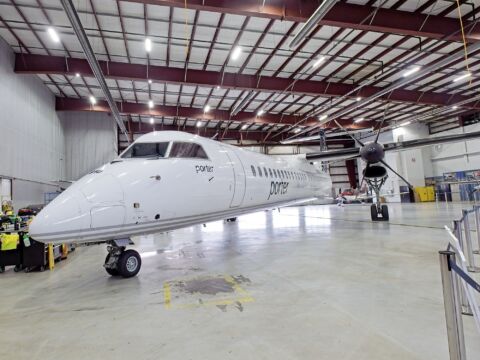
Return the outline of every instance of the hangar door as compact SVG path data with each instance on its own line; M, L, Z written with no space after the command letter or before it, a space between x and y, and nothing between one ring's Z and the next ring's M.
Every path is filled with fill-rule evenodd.
M240 206L242 202L245 195L246 183L246 176L245 171L240 159L235 152L228 148L224 147L225 150L230 163L232 167L234 179L233 186L234 187L232 199L230 207L235 207Z

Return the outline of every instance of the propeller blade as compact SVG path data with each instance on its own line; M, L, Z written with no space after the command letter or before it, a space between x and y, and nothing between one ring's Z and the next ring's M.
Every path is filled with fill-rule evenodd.
M363 184L365 180L365 175L366 171L368 168L370 164L368 163L366 163L366 168L364 169L362 178L359 186L359 190L361 191Z
M360 140L356 138L346 129L336 120L333 121L337 124L337 126L340 128L349 136L356 142L361 146L363 147L364 145L364 143L360 141Z
M375 141L373 142L377 143L380 135L381 133L381 129L382 129L385 118L383 118L377 133L376 136Z
M385 120L388 109L390 103L387 103L382 120L378 129L374 143L377 143Z
M401 175L397 172L383 160L380 161L380 162L391 171L395 174L401 179L405 182L410 189L414 190L413 184L412 186L402 175Z

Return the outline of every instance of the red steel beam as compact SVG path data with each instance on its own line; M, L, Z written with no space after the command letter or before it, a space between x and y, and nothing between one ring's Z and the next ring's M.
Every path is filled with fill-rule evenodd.
M291 79L272 77L258 77L254 75L227 73L223 74L219 72L190 69L186 74L183 69L158 66L150 66L117 62L110 62L100 61L100 65L105 76L112 79L131 80L143 80L150 79L154 81L170 83L214 87L222 83L222 88L253 90L268 92L283 92L291 83ZM83 59L27 54L16 54L15 63L15 72L23 74L56 74L72 76L79 72L82 76L94 76L87 61ZM386 100L427 105L436 105L441 106L467 100L467 97L442 93L416 91L414 90L396 89L388 96L381 98ZM298 80L295 84L287 93L316 96L344 96L355 89L356 85L341 83L333 83L325 81L303 80ZM361 93L363 97L368 97L383 89L377 86L364 86ZM466 106L467 108L480 109L478 105ZM352 94L352 98L358 95Z
M347 173L349 181L351 188L356 188L357 186L357 178L355 168L355 160L352 160L350 159L345 161L346 165Z
M135 134L145 134L154 131L182 131L210 138L224 131L224 129L207 128L203 127L201 128L186 126L188 127L180 127L172 125L157 124L153 125L144 123L140 125L138 122L133 122L131 125L132 132ZM251 141L262 142L264 135L264 133L260 131L247 131L228 129L226 135L224 136L224 140ZM327 145L342 145L350 147L354 147L354 142L349 138L342 138L338 139L327 139ZM318 140L307 142L300 144L309 146L318 145ZM261 143L264 145L269 145L278 146L279 144L275 142ZM295 146L299 144L290 145L288 146Z
M139 115L157 117L171 117L186 118L205 121L213 120L222 121L237 121L245 123L293 125L301 118L297 116L276 114L266 114L259 117L253 112L240 112L234 116L230 116L229 112L224 110L212 110L205 114L202 108L193 108L157 105L152 109L148 108L147 104L123 102L116 104L121 114L130 115ZM91 105L87 99L62 98L56 97L56 111L84 111L105 112L110 113L110 109L108 105L105 101L97 101L96 105ZM365 121L359 124L355 124L351 119L343 119L339 121L344 126L350 129L362 129L369 128L377 124L372 121ZM319 123L313 118L303 124L306 126L311 126ZM336 125L328 128L336 129Z
M368 31L421 37L454 41L461 41L460 29L458 19L420 13L412 12L341 2L337 2L334 6L318 24ZM305 22L317 8L319 2L315 1L287 0L271 0L262 5L262 1L256 0L190 0L186 3L188 8L192 9L267 18L271 19L288 20L296 22ZM123 0L132 2L184 8L186 4L184 0ZM466 20L464 25L468 30L466 34L468 41L473 42L480 40L480 25Z

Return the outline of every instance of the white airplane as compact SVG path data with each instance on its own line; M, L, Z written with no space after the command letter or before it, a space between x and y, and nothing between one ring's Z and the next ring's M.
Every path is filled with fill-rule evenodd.
M320 199L331 200L331 181L327 170L323 171L313 165L312 160L317 159L324 161L359 157L367 163L360 186L366 181L376 195L377 203L371 205L372 221L388 221L388 207L379 201L379 192L387 177L387 168L402 178L384 160L385 152L472 139L480 137L480 131L454 135L392 143L382 145L378 141L381 125L374 142L364 143L355 138L360 147L284 157L275 157L264 155L187 133L171 131L153 132L140 137L116 159L92 172L74 183L40 212L29 226L30 236L37 241L53 243L108 243L108 253L104 266L109 275L135 276L141 268L141 256L133 249L125 250L132 236L161 232L222 219L233 219L239 215L256 211L305 203Z
M109 275L134 276L140 271L141 259L137 251L125 249L132 236L162 232L217 220L232 219L239 215L251 212L304 203L320 199L330 199L332 185L328 171L323 171L306 160L306 156L272 157L188 133L172 131L163 131L142 135L116 159L78 180L43 209L32 222L29 228L30 236L37 241L52 243L93 243L106 242L110 245L104 266Z

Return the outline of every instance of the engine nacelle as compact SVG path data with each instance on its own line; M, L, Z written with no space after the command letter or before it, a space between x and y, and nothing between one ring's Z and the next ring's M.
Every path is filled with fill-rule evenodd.
M381 178L383 178L387 176L387 170L383 166L375 165L369 165L364 171L364 175L366 179Z

